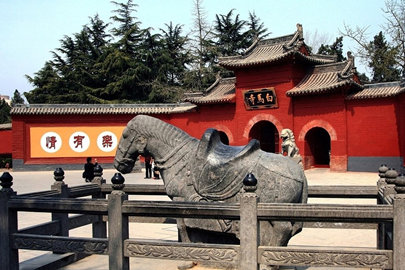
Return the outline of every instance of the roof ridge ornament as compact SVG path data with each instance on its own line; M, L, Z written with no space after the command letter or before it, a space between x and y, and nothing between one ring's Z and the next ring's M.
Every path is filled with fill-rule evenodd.
M242 55L246 55L250 53L256 46L260 40L260 39L257 34L256 34L254 38L253 42L246 50L242 52Z
M346 79L350 78L356 71L354 57L350 51L348 51L347 54L347 63L343 70L339 73L338 74L339 79L343 80Z
M206 96L213 88L217 86L222 79L221 73L222 72L218 71L215 76L216 80L207 88L204 90L203 91L203 96Z
M296 45L301 45L303 40L304 40L303 35L303 28L302 24L298 23L296 24L297 30L293 37L287 44L283 45L283 49L286 51L290 50L299 46Z

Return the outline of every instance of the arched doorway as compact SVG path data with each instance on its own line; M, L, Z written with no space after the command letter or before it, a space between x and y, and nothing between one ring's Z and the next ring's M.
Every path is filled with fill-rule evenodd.
M311 166L328 167L330 163L331 139L329 134L324 128L317 127L310 129L307 133L305 137L306 146L305 156L309 157L310 164L307 165Z
M226 133L222 131L218 131L219 133L220 139L223 144L228 145L229 145L229 139Z
M263 151L275 153L279 151L279 134L277 129L275 125L268 121L263 120L256 123L251 129L249 133L249 139L256 139L260 141L260 146Z

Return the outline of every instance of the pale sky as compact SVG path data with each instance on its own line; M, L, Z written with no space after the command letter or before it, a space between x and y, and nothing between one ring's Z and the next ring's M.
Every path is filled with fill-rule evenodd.
M32 76L44 66L45 62L52 59L51 51L60 47L60 40L65 35L71 36L81 31L82 26L89 23L89 17L97 14L105 22L111 22L111 11L117 7L108 0L0 0L0 95L7 95L12 96L16 88L22 94L35 88L25 79L25 74ZM305 41L310 45L310 39L316 33L320 36L329 37L328 45L332 43L339 34L339 29L343 30L345 24L352 26L367 27L370 39L380 31L385 22L383 0L235 0L203 0L203 7L207 14L207 21L212 24L216 14L227 14L231 9L235 9L235 14L240 14L240 19L248 19L248 13L254 11L272 34L268 37L275 37L295 33L297 22L303 25ZM186 34L193 25L193 0L133 0L139 6L135 15L145 28L152 27L157 31L161 28L165 28L164 23L182 24ZM345 38L343 42L345 51L354 51L354 43ZM358 71L365 72L365 68L356 60Z

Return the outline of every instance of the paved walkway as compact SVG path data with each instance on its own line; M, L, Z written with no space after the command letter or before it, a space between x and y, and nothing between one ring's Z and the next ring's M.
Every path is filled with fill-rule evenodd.
M376 244L376 234L375 230L335 229L304 228L302 232L291 239L289 245L308 245L325 246L366 247L375 248ZM312 169L305 171L310 185L368 185L375 186L378 179L377 173L364 173L358 172L340 173L330 172L329 169ZM54 181L53 178L53 172L10 172L14 178L14 185L11 187L19 194L44 190L49 190ZM130 223L130 238L136 238L177 240L177 230L176 225L170 224L152 224ZM130 263L133 270L153 270L158 269L175 270L180 263L179 261L130 258ZM72 269L83 270L87 269L108 270L108 256L93 255L62 269ZM50 220L50 213L38 213L20 212L19 217L19 229ZM134 173L125 175L126 183L136 184L162 184L161 180L144 179L142 173ZM336 203L375 204L375 200L365 199L351 200L333 199L311 199L309 203ZM84 181L81 177L82 171L66 171L64 182L70 186L83 185ZM91 236L91 225L70 231L70 236L85 237ZM23 261L46 252L22 250L20 252L20 261ZM109 182L115 171L113 170L105 170L103 176ZM170 200L165 196L147 196L151 200ZM131 196L131 199L145 199L145 196ZM198 266L192 269L212 269ZM313 269L311 268L298 268L301 269ZM292 268L282 268L285 269L294 269ZM315 268L319 270L323 268Z

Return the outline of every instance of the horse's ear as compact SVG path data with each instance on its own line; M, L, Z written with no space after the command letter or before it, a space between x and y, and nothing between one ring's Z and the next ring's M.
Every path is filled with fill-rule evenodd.
M131 153L135 153L135 152L139 153L143 153L144 149L146 148L147 142L147 138L141 135L136 135L134 139L129 147L129 152Z
M147 141L148 141L146 137L142 135L138 135L136 139L137 143L141 144L143 147L144 148L146 147Z

